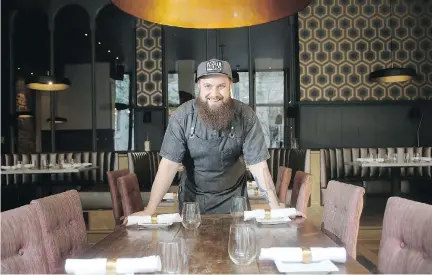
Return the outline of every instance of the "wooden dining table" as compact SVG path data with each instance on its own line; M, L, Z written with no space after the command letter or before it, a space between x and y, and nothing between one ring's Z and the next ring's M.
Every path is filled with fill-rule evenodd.
M279 273L273 261L261 260L257 257L251 265L237 265L232 262L228 254L228 243L230 226L233 222L233 218L228 214L214 214L210 215L203 215L200 227L195 230L186 230L181 223L175 223L171 227L163 229L142 229L135 225L126 227L122 226L87 250L80 258L133 258L153 255L157 255L158 241L171 241L182 238L187 247L187 268L181 273L198 274L207 274L211 273L222 274L232 274L243 273L264 274ZM260 248L279 247L335 247L339 246L323 233L308 220L304 218L296 218L289 222L281 225L260 225L255 220L250 221L255 229L259 256ZM347 274L366 274L371 273L354 259L348 255L346 264L337 264L340 273Z

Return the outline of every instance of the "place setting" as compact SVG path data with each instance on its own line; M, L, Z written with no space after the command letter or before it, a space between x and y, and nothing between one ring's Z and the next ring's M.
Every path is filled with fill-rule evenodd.
M156 214L149 216L137 216L131 215L127 217L127 227L134 227L139 230L148 229L159 229L168 228L174 224L181 223L187 229L194 229L198 228L201 222L201 217L199 209L198 203L192 202L184 202L182 210L182 216L178 213L160 214Z

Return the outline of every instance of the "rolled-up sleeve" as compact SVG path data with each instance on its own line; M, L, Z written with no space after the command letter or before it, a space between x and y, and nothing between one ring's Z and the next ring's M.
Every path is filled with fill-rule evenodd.
M162 157L177 163L181 163L183 159L186 149L186 143L184 125L180 122L178 118L174 116L170 116L169 123L165 133L161 149L159 155Z
M264 135L262 129L261 125L258 118L255 113L254 113L250 120L246 123L245 136L243 147L243 153L244 159L247 165L253 165L261 162L266 160L270 157Z

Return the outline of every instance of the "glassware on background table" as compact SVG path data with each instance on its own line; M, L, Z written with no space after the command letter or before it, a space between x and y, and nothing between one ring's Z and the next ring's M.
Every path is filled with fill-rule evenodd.
M201 223L201 218L199 206L197 202L185 202L183 203L182 212L182 222L183 226L187 229L195 229L199 227Z
M407 163L411 162L412 161L411 158L411 154L409 153L404 153L404 162Z
M234 196L232 200L232 204L230 214L231 212L231 216L236 217L242 217L244 213L247 209L247 205L246 198L244 197L238 196Z
M42 161L41 159L40 168L41 169L47 169L48 168L47 165L47 161L43 159Z
M237 265L248 265L252 263L255 259L258 253L258 251L255 231L252 225L243 223L233 223L230 227L229 237L228 244L228 253L231 260Z
M16 168L19 169L23 168L23 162L21 161L17 161L16 164Z
M182 245L179 239L171 241L162 241L158 243L158 255L160 256L162 265L161 272L165 274L181 274L184 263L184 256L181 250Z

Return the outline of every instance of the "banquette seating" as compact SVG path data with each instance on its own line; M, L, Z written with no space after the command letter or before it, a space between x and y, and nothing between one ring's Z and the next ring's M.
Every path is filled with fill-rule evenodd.
M405 147L401 148L347 148L325 149L320 149L320 170L321 206L325 201L328 182L333 180L361 185L366 181L381 180L390 180L390 168L365 168L349 165L345 163L353 162L360 158L366 158L370 155L385 157L389 154L405 154L407 153L411 155L418 154L422 157L432 157L432 147ZM406 180L432 180L432 167L413 168L401 168L401 179Z
M22 161L24 165L33 161L39 164L43 160L50 162L64 160L69 161L73 159L75 163L92 163L97 169L80 173L49 175L25 175L2 175L2 211L27 204L32 200L52 194L58 193L73 189L79 191L82 206L84 211L101 209L108 210L112 209L112 201L106 172L122 169L129 169L130 173L136 174L139 182L141 194L144 204L148 202L150 190L158 168L161 158L158 151L149 152L131 152L127 153L109 152L79 152L57 153L11 154L2 154L2 165L14 165L18 161ZM302 149L269 149L270 157L267 162L274 181L276 181L279 166L291 167L293 178L296 171L304 171L310 174L310 150ZM176 179L168 192L174 192L178 190L178 183ZM127 159L124 164L120 164L119 158Z

